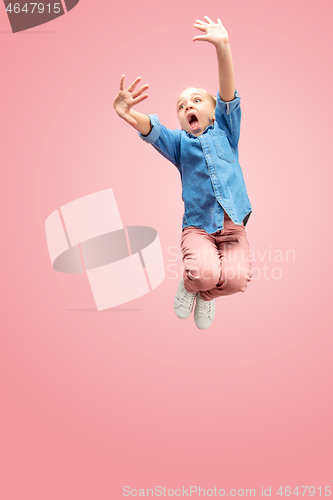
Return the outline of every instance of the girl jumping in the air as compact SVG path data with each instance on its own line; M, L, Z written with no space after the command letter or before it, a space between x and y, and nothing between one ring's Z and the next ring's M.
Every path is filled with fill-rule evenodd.
M194 27L205 33L192 39L206 41L215 46L218 64L219 88L216 98L203 89L191 87L181 93L177 101L177 112L181 129L171 130L161 125L157 115L146 115L133 110L133 106L149 96L144 93L150 85L146 85L135 91L135 87L142 78L137 78L128 88L124 88L124 74L121 78L120 90L114 101L114 107L118 115L135 128L145 142L152 144L154 148L177 167L181 176L184 207L181 241L181 247L184 271L175 296L174 309L179 319L186 319L191 314L195 300L194 320L197 328L206 329L211 325L215 314L215 298L245 291L252 276L249 248L245 227L252 211L238 158L238 146L241 116L240 97L235 88L233 67L228 34L220 19L215 23L205 15L206 22L197 19Z

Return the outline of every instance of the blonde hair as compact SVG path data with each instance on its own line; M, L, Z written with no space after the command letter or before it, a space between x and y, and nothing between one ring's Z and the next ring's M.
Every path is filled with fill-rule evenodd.
M212 99L214 103L214 108L216 105L216 97L208 92L204 89L199 87L196 87L201 90L202 90ZM189 88L191 88L190 86ZM194 86L193 88L195 88Z
M213 95L207 92L207 93L211 98L214 102L214 106L216 106L216 97Z

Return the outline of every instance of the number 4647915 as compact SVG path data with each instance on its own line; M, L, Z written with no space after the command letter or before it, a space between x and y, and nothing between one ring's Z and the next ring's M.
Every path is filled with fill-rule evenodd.
M13 4L13 8L11 3L7 6L6 11L12 13L12 12L17 13L23 12L27 13L29 12L33 13L35 9L37 13L42 13L46 12L51 13L51 5L53 5L53 13L60 13L60 3L56 3L52 4L50 3L44 6L44 4L42 3L25 3L23 7L21 9L20 3L17 3ZM28 6L28 5L32 6L29 11ZM37 10L36 8L37 5Z

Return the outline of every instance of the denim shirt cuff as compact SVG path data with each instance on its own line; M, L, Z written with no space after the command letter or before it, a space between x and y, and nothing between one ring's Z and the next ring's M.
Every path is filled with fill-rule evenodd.
M234 100L227 102L222 101L218 90L216 98L217 100L216 104L221 113L225 114L229 114L230 113L239 106L240 100L241 98L238 93L236 89L235 90L235 96Z
M141 139L148 143L153 143L159 138L161 126L159 120L158 115L154 114L155 115L146 115L149 117L152 129L151 129L150 133L146 136L142 135L139 131L138 133Z

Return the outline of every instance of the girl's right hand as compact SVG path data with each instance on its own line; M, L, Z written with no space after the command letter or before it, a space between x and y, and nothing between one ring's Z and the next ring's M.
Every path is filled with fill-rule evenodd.
M124 89L124 83L125 75L122 75L120 82L120 90L115 99L113 103L114 108L118 115L126 121L131 125L137 125L136 121L130 114L131 108L135 105L148 98L148 94L141 95L149 88L149 85L147 84L135 91L134 90L136 86L141 79L139 76L127 89Z

